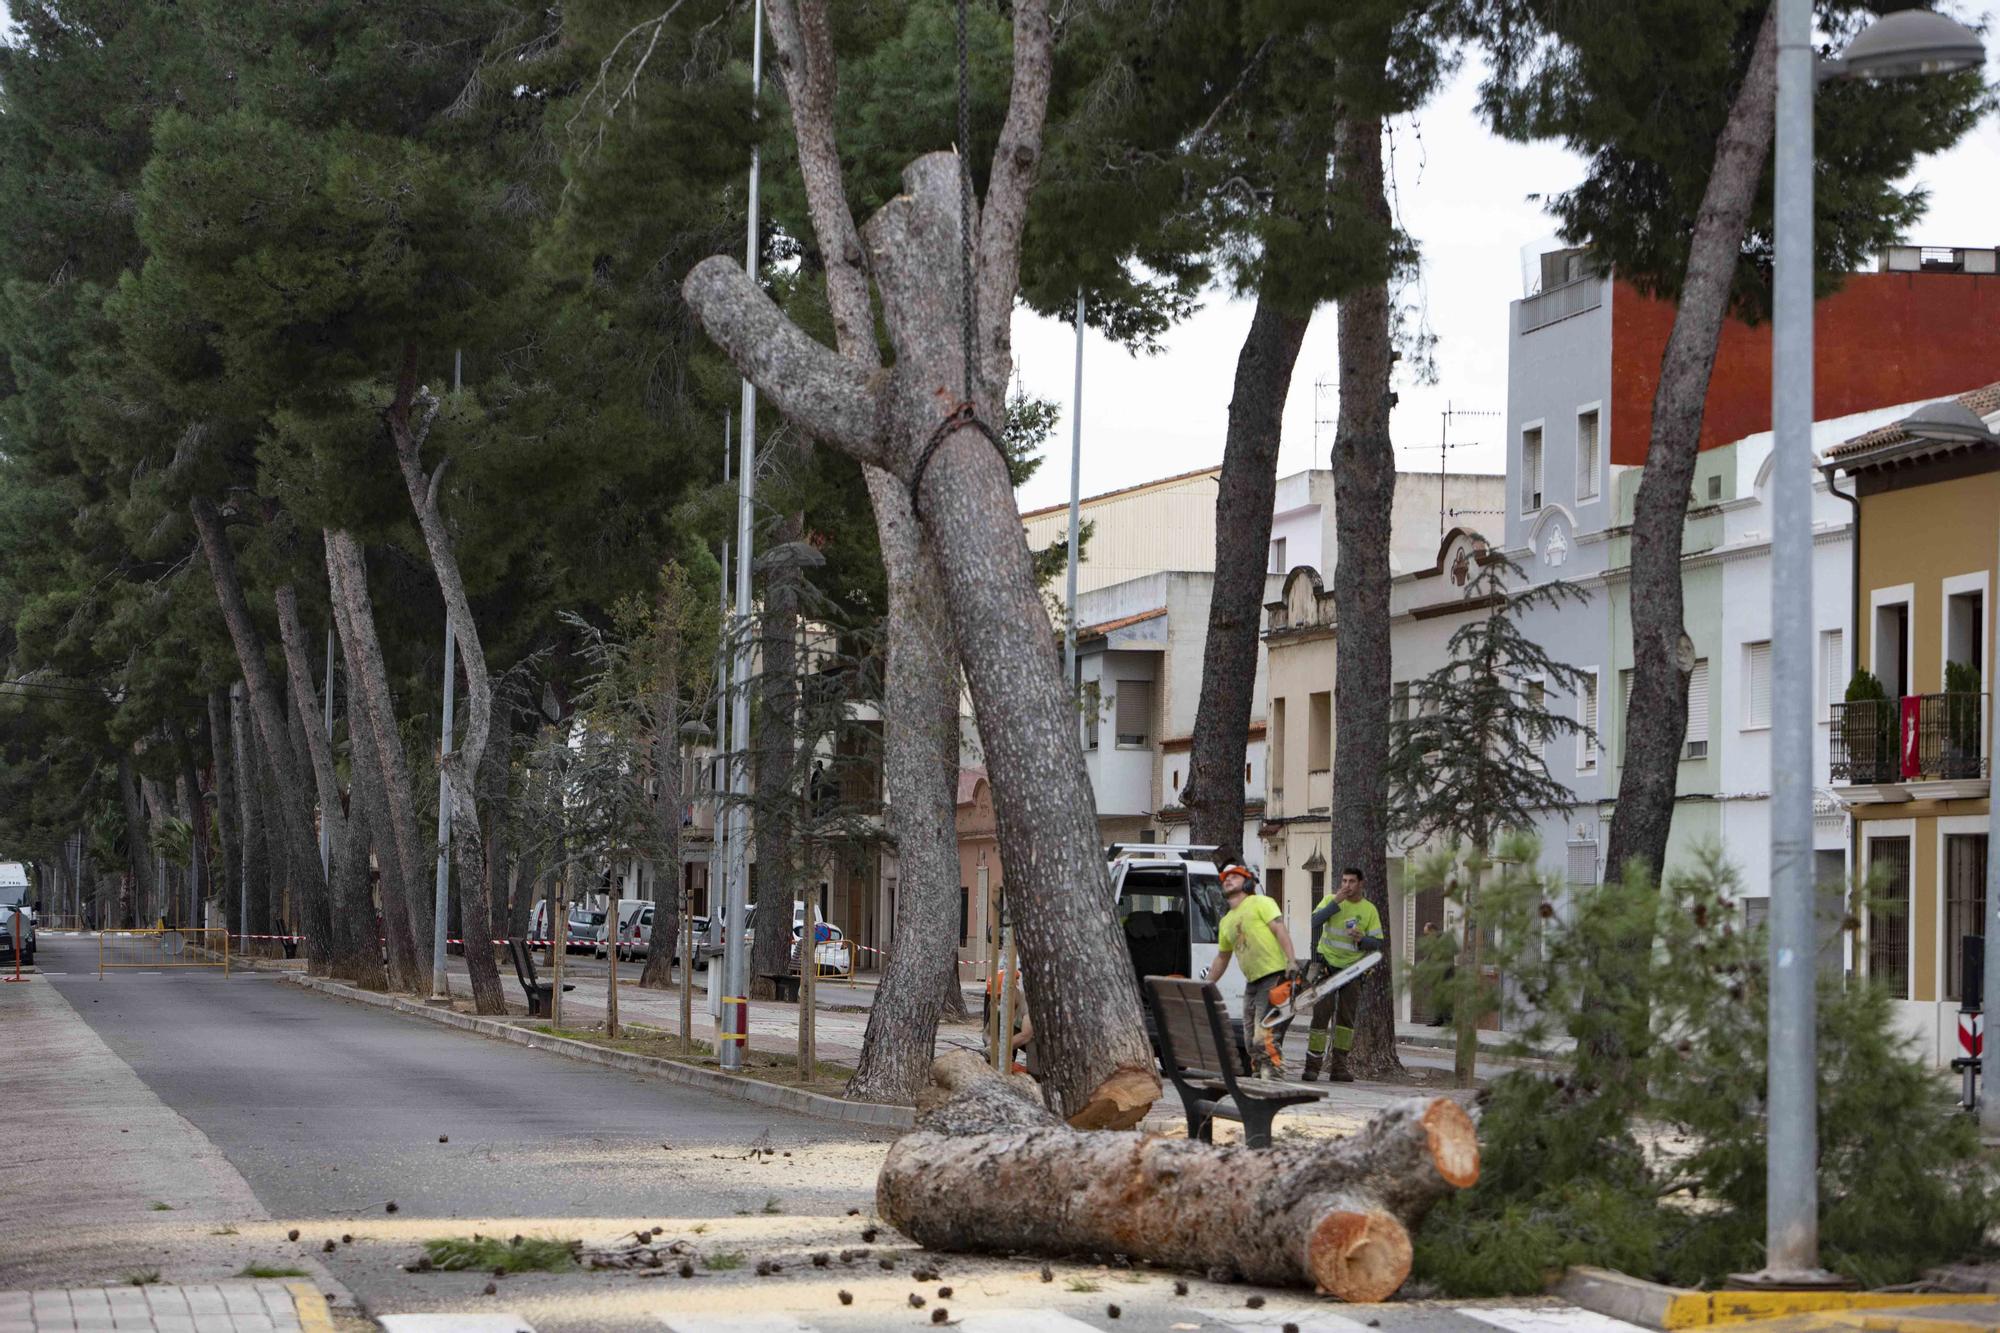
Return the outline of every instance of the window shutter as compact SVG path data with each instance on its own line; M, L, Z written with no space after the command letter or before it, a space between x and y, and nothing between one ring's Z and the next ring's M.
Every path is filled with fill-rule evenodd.
M1579 499L1593 498L1598 494L1600 465L1599 442L1599 415L1595 410L1581 414L1578 418L1578 481L1577 492Z
M1540 429L1531 429L1524 433L1523 440L1521 486L1521 507L1524 512L1531 512L1540 508L1542 503L1542 433Z
M1598 881L1598 843L1573 843L1568 846L1567 876L1569 884L1582 886L1595 885Z
M1683 756L1687 758L1704 758L1707 754L1709 725L1709 672L1707 659L1698 659L1694 665L1690 680L1688 693L1687 726Z
M1771 721L1771 644L1767 641L1748 645L1746 666L1747 686L1744 725L1748 727L1768 727Z
M1150 681L1120 680L1117 684L1116 713L1116 743L1120 745L1145 745L1149 743L1152 687Z
M1593 672L1580 683L1579 720L1587 734L1578 736L1578 767L1580 771L1595 771L1599 738L1597 733L1599 712L1598 699L1598 678Z
M1820 712L1821 719L1831 718L1833 705L1844 701L1846 678L1844 667L1844 631L1837 629L1821 633L1821 646L1823 689Z

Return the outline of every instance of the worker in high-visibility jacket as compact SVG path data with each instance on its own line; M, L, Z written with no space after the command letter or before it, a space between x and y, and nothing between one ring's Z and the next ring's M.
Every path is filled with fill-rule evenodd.
M1265 1029L1260 1023L1265 1014L1286 1000L1300 973L1278 903L1256 891L1256 875L1247 867L1233 863L1221 871L1221 890L1228 909L1218 926L1218 953L1201 979L1212 985L1225 973L1233 956L1237 960L1245 978L1242 1019L1252 1076L1272 1080L1283 1074L1282 1042L1284 1029Z
M1311 917L1317 947L1307 985L1359 962L1364 953L1381 951L1385 944L1378 908L1366 899L1362 871L1350 866L1342 871L1339 887L1316 906ZM1352 1082L1347 1056L1352 1047L1360 994L1360 985L1350 983L1319 1001L1313 1008L1303 1079L1315 1082L1328 1053L1331 1026L1331 1060L1328 1074L1331 1081Z

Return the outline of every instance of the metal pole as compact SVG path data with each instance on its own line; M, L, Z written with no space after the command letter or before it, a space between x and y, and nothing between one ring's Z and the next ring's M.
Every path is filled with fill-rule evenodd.
M1819 1268L1816 1161L1816 998L1817 960L1812 843L1812 580L1813 268L1814 54L1811 44L1812 0L1779 0L1775 148L1775 295L1773 349L1773 473L1772 612L1771 992L1769 1010L1766 1268L1757 1276L1769 1284L1819 1284L1837 1280Z
M325 733L330 741L333 735L334 645L334 631L329 627L326 640L325 686L323 697L323 721ZM320 824L319 842L323 876L330 882L330 853L331 843L330 812L323 812Z
M1989 823L1985 878L1987 888L1984 921L1982 1014L1990 1032L1995 1014L2000 1012L2000 800L1989 800ZM2000 709L1994 701L2000 697L1994 682L2000 671L2000 653L1989 652L1986 659L1985 705L1988 711L1989 737L1987 760L1989 776L2000 754ZM1992 1095L1992 1071L1985 1067L1983 1049L1978 1112L1983 1138L2000 1137L2000 1096ZM2000 618L1988 613L1989 624L2000 625Z
M736 556L736 620L739 632L734 661L731 739L739 758L732 766L732 793L738 798L731 812L731 869L725 939L727 948L722 1032L717 1035L720 1066L726 1072L739 1072L743 1066L743 1047L747 1041L748 952L745 937L748 913L748 771L746 747L750 729L748 688L751 666L747 637L741 633L751 615L752 501L755 461L756 389L746 377L742 384ZM760 154L753 144L749 173L745 270L752 280L756 279L759 244ZM761 93L762 47L762 4L757 0L753 8L752 112Z
M730 742L728 725L733 665L730 637L733 620L730 612L733 589L730 540L722 541L720 602L722 634L717 645L715 765L711 786L713 832L707 882L710 929L708 944L713 946L727 904L732 871L729 849L732 845L723 791L729 784ZM712 1020L720 1017L719 999L727 961L718 966L712 961L705 988ZM731 457L734 441L731 417L725 412L724 453L724 483L732 478ZM691 956L683 966L692 967Z
M239 801L239 820L242 816L241 793L247 789L242 784L251 782L255 779L248 765L254 758L245 742L242 720L246 688L240 683L234 683L229 688L232 753L238 777ZM249 857L239 855L239 898L238 931L247 941L248 931L247 903L249 886L247 864ZM248 829L244 830L247 848Z
M437 852L435 882L435 910L432 957L432 1000L447 1000L449 996L447 973L447 945L449 897L449 845L451 833L450 789L447 762L452 752L455 697L455 639L447 617L444 644L444 677L439 770L439 805L437 825Z
M1065 683L1068 690L1077 689L1076 618L1080 516L1080 449L1085 313L1084 297L1080 288L1077 296L1074 386L1073 390L1071 483L1068 520L1068 547L1066 561Z

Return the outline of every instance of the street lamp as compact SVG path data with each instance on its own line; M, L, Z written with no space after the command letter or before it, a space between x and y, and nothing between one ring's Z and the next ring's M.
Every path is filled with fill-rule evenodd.
M1768 1287L1835 1285L1840 1279L1819 1267L1816 1162L1816 960L1812 826L1812 608L1813 243L1814 89L1819 78L1879 79L1965 70L1984 62L1979 37L1939 13L1904 11L1880 18L1852 41L1842 59L1817 63L1812 49L1812 0L1777 0L1774 248L1772 638L1771 993L1769 1011L1766 1267L1745 1280Z

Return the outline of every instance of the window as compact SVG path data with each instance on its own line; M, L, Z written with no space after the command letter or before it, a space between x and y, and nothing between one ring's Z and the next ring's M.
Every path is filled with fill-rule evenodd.
M1707 659L1697 659L1690 677L1687 700L1687 725L1682 756L1684 761L1707 758L1709 738L1709 672Z
M959 925L959 946L962 948L967 946L969 942L970 900L970 887L962 885L961 890L960 916Z
M1982 935L1986 898L1984 880L1988 843L1986 834L1969 835L1946 835L1945 840L1945 911L1944 958L1946 983L1945 1000L1963 999L1962 939L1966 936Z
M1595 772L1597 768L1598 742L1597 732L1599 711L1598 700L1599 685L1596 671L1592 670L1580 683L1578 703L1578 720L1584 730L1578 735L1577 769L1580 773Z
M1309 772L1317 772L1330 770L1331 744L1331 691L1312 692L1309 697L1309 722L1307 763Z
M1717 474L1708 477L1706 483L1706 494L1709 502L1718 502L1722 499L1723 489L1723 478Z
M1180 792L1181 784L1180 775L1177 768L1171 771L1172 790L1176 793Z
M1771 645L1769 641L1745 644L1745 686L1743 728L1748 729L1768 728L1771 724Z
M1629 713L1634 673L1634 668L1627 667L1619 670L1618 683L1617 714L1620 723L1619 754L1621 763L1629 743L1630 719Z
M1117 694L1115 699L1116 723L1116 744L1120 746L1146 746L1149 742L1150 734L1152 682L1120 679L1117 683Z
M1946 600L1946 632L1945 661L1963 664L1982 674L1984 629L1983 591L1974 590L1949 593Z
M1285 873L1283 869L1273 867L1265 873L1265 892L1280 905L1281 913L1293 920L1299 919L1286 902L1284 894L1285 884Z
M1599 443L1599 413L1595 408L1579 413L1577 420L1577 497L1579 501L1596 498L1599 492L1599 477L1601 466Z
M1399 723L1407 722L1411 716L1410 705L1411 686L1409 681L1395 682L1392 690L1391 717L1392 722Z
M1835 629L1820 633L1820 661L1822 688L1819 715L1821 721L1831 721L1833 705L1844 701L1848 675L1845 668L1844 643L1844 630Z
M1281 697L1273 700L1270 731L1269 773L1267 784L1274 796L1282 797L1286 766L1287 720L1287 700Z
M1542 474L1543 431L1537 426L1524 430L1522 440L1521 488L1521 509L1523 513L1532 513L1542 508L1543 479Z
M1308 902L1305 909L1308 914L1318 905L1325 895L1325 870L1313 870L1309 872L1309 889Z
M1873 670L1890 699L1897 699L1910 693L1907 665L1909 657L1909 606L1907 602L1892 602L1874 607Z
M1100 682L1092 680L1084 682L1082 689L1082 704L1086 750L1098 750L1102 707Z
M1287 560L1287 538L1280 537L1273 539L1270 543L1269 573L1283 575L1289 571Z
M1909 987L1908 911L1911 899L1911 840L1907 837L1883 837L1868 841L1870 881L1879 874L1881 883L1871 883L1866 920L1867 937L1866 970L1867 977L1886 988L1894 998L1908 998Z
M1594 842L1571 842L1567 850L1567 877L1569 884L1577 886L1594 886L1598 881L1598 844Z
M1541 679L1534 679L1524 683L1523 690L1524 708L1531 716L1538 716L1546 712L1546 685ZM1546 728L1538 721L1529 720L1523 726L1523 744L1540 759L1546 761Z

